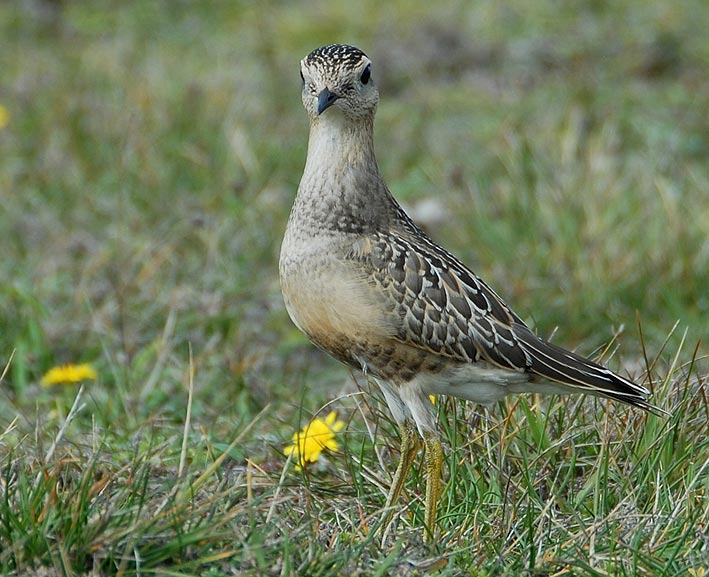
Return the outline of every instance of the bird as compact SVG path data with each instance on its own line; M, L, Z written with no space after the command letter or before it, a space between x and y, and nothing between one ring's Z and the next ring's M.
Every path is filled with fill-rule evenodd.
M479 276L426 234L406 213L383 181L375 156L374 121L379 95L371 60L358 47L333 43L313 50L300 61L302 102L309 118L309 138L304 170L287 223L279 258L279 277L284 302L291 320L315 345L348 366L362 371L376 381L400 432L399 459L385 503L384 527L388 524L415 457L423 444L426 485L425 490L424 539L434 539L444 450L437 432L436 413L429 395L448 395L487 405L515 393L583 393L604 397L652 412L664 412L647 401L651 391L589 359L540 338Z

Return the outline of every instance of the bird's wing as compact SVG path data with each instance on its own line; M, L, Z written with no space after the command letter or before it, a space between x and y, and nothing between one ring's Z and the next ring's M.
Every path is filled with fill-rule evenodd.
M488 361L503 368L525 371L530 361L521 348L512 328L514 324L524 325L523 321L479 278L448 253L424 237L413 239L391 233L375 233L365 239L366 245L355 251L353 256L360 259L367 270L367 277L378 286L376 292L385 295L387 300L384 304L394 322L394 334L399 341L464 362Z
M536 376L584 392L608 397L648 409L654 408L646 400L648 390L579 355L547 342L536 336L490 287L456 258L432 241L419 229L414 234L376 233L363 239L349 256L366 268L368 278L378 286L377 293L386 295L385 305L393 324L393 333L400 342L460 361L472 363L483 360L495 366Z

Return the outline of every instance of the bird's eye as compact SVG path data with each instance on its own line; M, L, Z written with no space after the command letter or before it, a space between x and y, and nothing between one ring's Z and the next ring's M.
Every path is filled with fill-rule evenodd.
M366 85L369 81L371 77L371 64L368 64L362 73L360 77L360 81L364 84Z

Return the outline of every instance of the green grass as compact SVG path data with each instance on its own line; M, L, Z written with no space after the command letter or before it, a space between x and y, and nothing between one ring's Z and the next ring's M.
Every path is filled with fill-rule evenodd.
M709 13L702 2L445 2L432 11L424 1L278 3L92 2L35 1L0 4L0 103L11 117L0 133L0 367L7 367L0 383L0 570L7 575L289 575L672 576L702 576L707 567L709 464L706 339L709 314L709 38ZM396 430L376 391L310 346L288 319L278 289L276 255L305 157L308 129L299 94L298 60L314 47L333 40L356 43L372 57L382 96L376 127L380 166L394 194L422 218L430 233L474 268L541 333L651 385L655 402L673 414L667 420L589 398L521 397L484 409L452 399L440 399L441 429L447 451L439 540L433 548L422 544L421 466L407 484L397 525L384 549L374 535L396 460ZM293 435L314 415L333 410L348 424L337 451L299 473L281 452ZM42 388L38 380L54 364L91 361L100 377L86 385L72 414L77 387ZM437 202L444 218L426 219L421 202Z

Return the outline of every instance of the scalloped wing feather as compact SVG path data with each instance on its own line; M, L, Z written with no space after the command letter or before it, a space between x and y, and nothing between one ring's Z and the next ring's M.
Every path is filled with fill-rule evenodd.
M376 233L367 239L366 250L358 251L357 259L369 269L369 276L376 285L379 293L387 295L385 306L391 313L394 334L396 339L411 346L466 363L484 361L501 368L529 374L531 380L542 379L563 385L573 391L605 396L650 410L656 409L646 401L648 390L577 354L540 339L526 325L489 286L453 256L430 240L419 229L413 234Z

